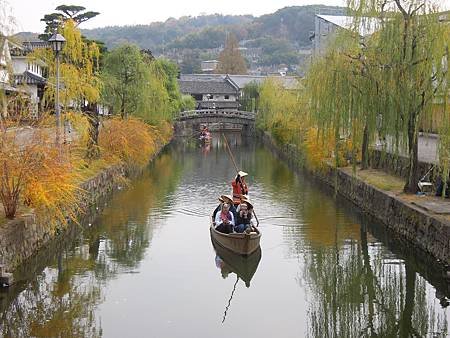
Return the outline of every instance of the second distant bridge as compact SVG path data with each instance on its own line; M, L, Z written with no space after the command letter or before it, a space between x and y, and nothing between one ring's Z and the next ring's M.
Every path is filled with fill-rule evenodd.
M254 133L255 129L255 113L243 111L235 110L202 109L182 112L175 118L175 134L179 136L189 136L201 130L202 125L206 125L211 131L238 131L248 135Z

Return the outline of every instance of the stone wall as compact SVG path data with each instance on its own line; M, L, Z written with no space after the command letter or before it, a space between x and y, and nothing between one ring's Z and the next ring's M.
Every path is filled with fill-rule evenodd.
M22 264L34 256L50 242L54 239L58 240L58 236L64 236L64 232L72 231L74 227L80 227L76 224L61 224L54 232L45 224L40 224L32 213L10 221L0 227L0 267L2 264L6 271L14 271ZM80 186L85 192L84 199L80 205L81 211L80 218L91 217L100 211L96 206L98 202L105 199L123 183L123 177L132 177L139 174L140 170L135 170L131 171L123 164L119 164L111 166L85 182ZM165 147L161 144L160 148L161 150ZM152 157L154 158L160 153L159 152Z
M290 145L277 146L269 134L261 134L262 139L265 145L281 158L290 164L293 169L305 171L336 189L338 193L350 200L366 213L373 216L416 247L421 249L446 264L450 266L450 222L436 217L417 207L401 200L392 193L382 191L339 169L328 167L322 171L314 172L306 169L301 155L294 146Z
M390 153L385 153L379 150L370 150L369 164L371 168L378 169L382 169L387 172L405 179L408 179L409 162L409 158L404 156L396 156ZM419 176L421 177L425 176L433 165L429 163L423 162L419 162ZM432 171L429 178L434 182L436 181L435 173Z

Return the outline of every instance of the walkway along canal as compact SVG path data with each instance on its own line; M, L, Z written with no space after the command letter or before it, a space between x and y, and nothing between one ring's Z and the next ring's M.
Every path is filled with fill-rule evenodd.
M381 337L446 336L449 331L449 283L440 267L430 258L398 240L383 226L363 214L350 203L334 195L332 190L307 177L294 173L261 145L236 134L229 134L228 139L239 163L249 174L250 194L261 224L261 257L253 262L256 271L250 271L246 281L236 277L236 268L226 263L227 258L216 254L210 240L208 216L217 203L217 195L229 191L234 170L221 139L215 137L210 147L202 147L194 142L176 142L154 161L147 172L128 189L115 193L102 213L87 230L70 236L63 242L54 243L40 254L37 261L16 272L17 285L0 293L0 335L15 337L39 336L172 337L345 337L377 335Z

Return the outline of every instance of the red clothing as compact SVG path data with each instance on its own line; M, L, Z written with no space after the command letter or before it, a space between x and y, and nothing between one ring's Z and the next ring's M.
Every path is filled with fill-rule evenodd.
M241 203L240 199L242 195L247 195L248 193L248 188L243 178L240 178L240 179L232 181L233 195L233 201L235 205L237 205Z

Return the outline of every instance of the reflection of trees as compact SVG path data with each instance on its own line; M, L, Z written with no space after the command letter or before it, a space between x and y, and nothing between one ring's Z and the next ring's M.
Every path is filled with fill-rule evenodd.
M368 233L369 225L360 225L358 217L339 210L348 209L350 204L337 202L342 205L338 208L326 189L315 183L313 188L307 177L301 176L295 177L285 165L268 157L265 150L257 150L256 168L265 190L286 204L291 216L297 219L294 226L285 226L283 232L291 247L290 255L304 258L303 278L309 287L308 335L312 337L350 337L361 336L393 337L428 336L433 332L446 335L448 323L445 312L441 309L427 280L420 276L416 264L417 254L405 256L401 252L396 256L386 250L384 246L375 245L376 240ZM396 246L404 245L397 241Z
M26 289L14 298L7 310L3 312L1 320L0 335L7 337L95 337L101 335L101 327L93 314L95 306L101 299L100 289L90 269L94 263L80 251L64 259L64 270L59 272L57 268L46 268L38 278L28 284Z
M101 336L102 332L100 323L95 316L95 308L103 299L101 289L103 282L115 276L121 268L134 268L142 259L150 243L156 219L152 215L170 199L170 193L175 190L180 174L180 167L169 154L165 153L156 159L149 169L126 190L114 195L108 206L92 227L73 241L71 250L59 246L46 263L47 268L25 285L18 284L11 289L0 319L0 336L13 337L92 337Z
M118 194L114 195L108 207L97 221L101 226L94 229L95 233L91 234L93 242L98 242L99 237L105 237L103 252L99 254L100 263L105 264L105 260L113 260L106 263L110 265L116 264L126 268L134 268L143 258L145 251L149 245L155 224L157 220L149 215L152 210L166 209L165 203L169 205L170 193L174 191L180 175L180 166L169 153L164 153L154 161L149 170L144 173L142 177L133 182L132 187ZM97 252L94 246L91 252Z
M386 258L386 254L381 247L369 247L367 230L361 226L361 235L357 241L346 242L345 246L330 248L323 247L312 248L312 252L305 254L305 269L304 274L311 287L311 305L309 313L309 335L313 337L340 337L361 336L396 337L425 336L432 332L447 333L447 324L445 313L440 313L433 300L427 293L427 281L418 276L412 262L408 261L404 262L396 258Z

